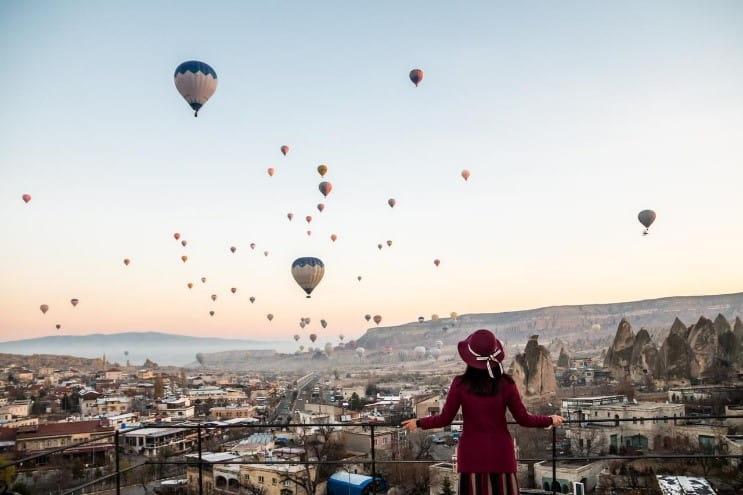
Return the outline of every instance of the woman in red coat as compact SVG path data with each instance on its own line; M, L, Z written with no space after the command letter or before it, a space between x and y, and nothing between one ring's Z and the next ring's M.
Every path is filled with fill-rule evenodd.
M407 421L402 424L411 431L418 427L424 429L439 428L450 425L461 406L463 419L463 430L460 436L457 454L457 469L460 474L459 495L519 495L519 490L516 475L516 463L512 438L507 428L506 413L507 408L519 424L528 427L549 427L562 425L563 418L559 416L532 415L526 410L513 379L503 372L502 361L505 356L501 342L489 330L482 329L476 331L458 344L458 350L461 358L467 365L465 373L454 378L451 385L441 414Z

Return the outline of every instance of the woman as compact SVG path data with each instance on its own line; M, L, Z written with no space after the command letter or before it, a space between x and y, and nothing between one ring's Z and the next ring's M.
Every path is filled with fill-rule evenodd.
M454 377L441 414L402 422L407 430L439 428L450 425L461 405L464 424L458 447L457 469L460 474L459 495L519 495L519 490L516 477L516 463L512 438L507 428L506 407L520 425L528 427L559 427L564 420L561 416L533 415L527 412L513 379L503 372L502 362L505 356L501 342L489 330L479 329L458 344L458 350L461 358L468 365L465 374Z

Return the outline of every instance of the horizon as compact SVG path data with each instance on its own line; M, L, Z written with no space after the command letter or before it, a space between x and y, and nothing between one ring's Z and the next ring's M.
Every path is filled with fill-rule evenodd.
M382 315L381 327L401 325L431 315L504 313L562 306L589 305L740 292L743 269L738 246L743 242L739 186L743 181L743 5L735 1L600 5L574 1L542 6L474 2L461 6L414 4L233 5L200 12L194 27L194 1L175 11L167 5L42 3L0 5L0 42L7 60L0 69L6 117L0 121L0 238L0 271L7 282L0 287L0 338L154 331L194 337L218 335L224 339L280 340L316 332L323 341L342 333L357 339L370 327L363 315ZM185 60L203 60L218 73L218 88L196 117L174 87L173 72ZM293 258L315 255L325 261L325 276L308 300L289 274ZM637 212L650 208L658 214L646 237ZM424 80L415 88L407 73L416 67L424 70ZM321 179L334 184L327 199L317 189ZM172 236L177 231L189 242L184 248ZM315 168L322 163L330 169L322 179ZM313 320L305 329L297 326L303 316Z

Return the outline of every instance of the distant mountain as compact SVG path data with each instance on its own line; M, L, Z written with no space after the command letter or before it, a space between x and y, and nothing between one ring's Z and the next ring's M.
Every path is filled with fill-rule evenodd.
M583 305L556 306L527 310L498 313L461 315L456 319L442 318L435 322L430 320L389 327L370 328L356 343L368 349L375 349L388 345L398 348L411 348L418 345L432 346L437 339L447 344L455 343L476 329L485 328L493 330L499 338L513 345L525 344L531 335L537 334L543 342L556 337L588 334L593 324L601 325L600 333L613 334L623 317L631 322L635 327L651 329L669 329L676 317L686 321L695 321L701 315L712 317L721 313L730 321L743 314L743 293L718 295L670 297L629 302Z
M11 353L27 355L34 354L45 354L66 355L90 358L100 358L104 353L109 363L118 362L124 365L128 359L133 364L143 363L148 358L162 365L172 365L181 366L194 363L196 353L206 353L233 350L270 349L282 350L288 344L284 341L267 341L195 337L157 332L126 332L113 334L67 335L51 336L29 339L0 342L0 350L5 353Z

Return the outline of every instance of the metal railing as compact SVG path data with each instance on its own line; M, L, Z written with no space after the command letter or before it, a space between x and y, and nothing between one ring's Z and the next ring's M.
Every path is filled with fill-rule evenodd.
M376 453L376 429L381 427L399 429L401 425L375 422L363 423L302 423L216 424L208 423L195 424L154 424L128 429L123 432L118 430L83 441L31 455L0 465L0 471L10 467L21 467L25 463L65 452L83 446L98 443L105 439L114 438L113 472L96 478L64 491L60 490L61 495L72 495L84 492L86 488L115 479L114 487L109 489L115 491L116 495L121 495L123 475L148 465L175 465L198 466L198 495L204 495L204 465L256 465L331 465L370 464L372 479L377 479L377 465L400 464L431 464L443 462L439 460L428 460L378 459ZM215 430L246 429L250 431L284 428L320 428L341 429L345 427L361 427L369 430L369 459L339 460L334 461L309 459L303 460L255 460L251 459L203 460L203 442L208 433ZM169 429L196 430L196 460L148 460L121 469L121 436L144 429ZM562 491L557 480L557 465L563 461L581 461L614 460L628 461L640 459L743 459L742 454L708 453L679 454L657 453L598 455L559 455L558 446L557 428L551 428L551 456L538 458L517 458L520 463L551 462L552 474L551 490L554 495ZM743 415L663 416L593 419L568 419L563 424L563 428L609 423L616 428L621 423L644 421L658 421L678 423L693 421L695 426L699 421L712 420L743 419ZM517 425L514 421L508 425Z

